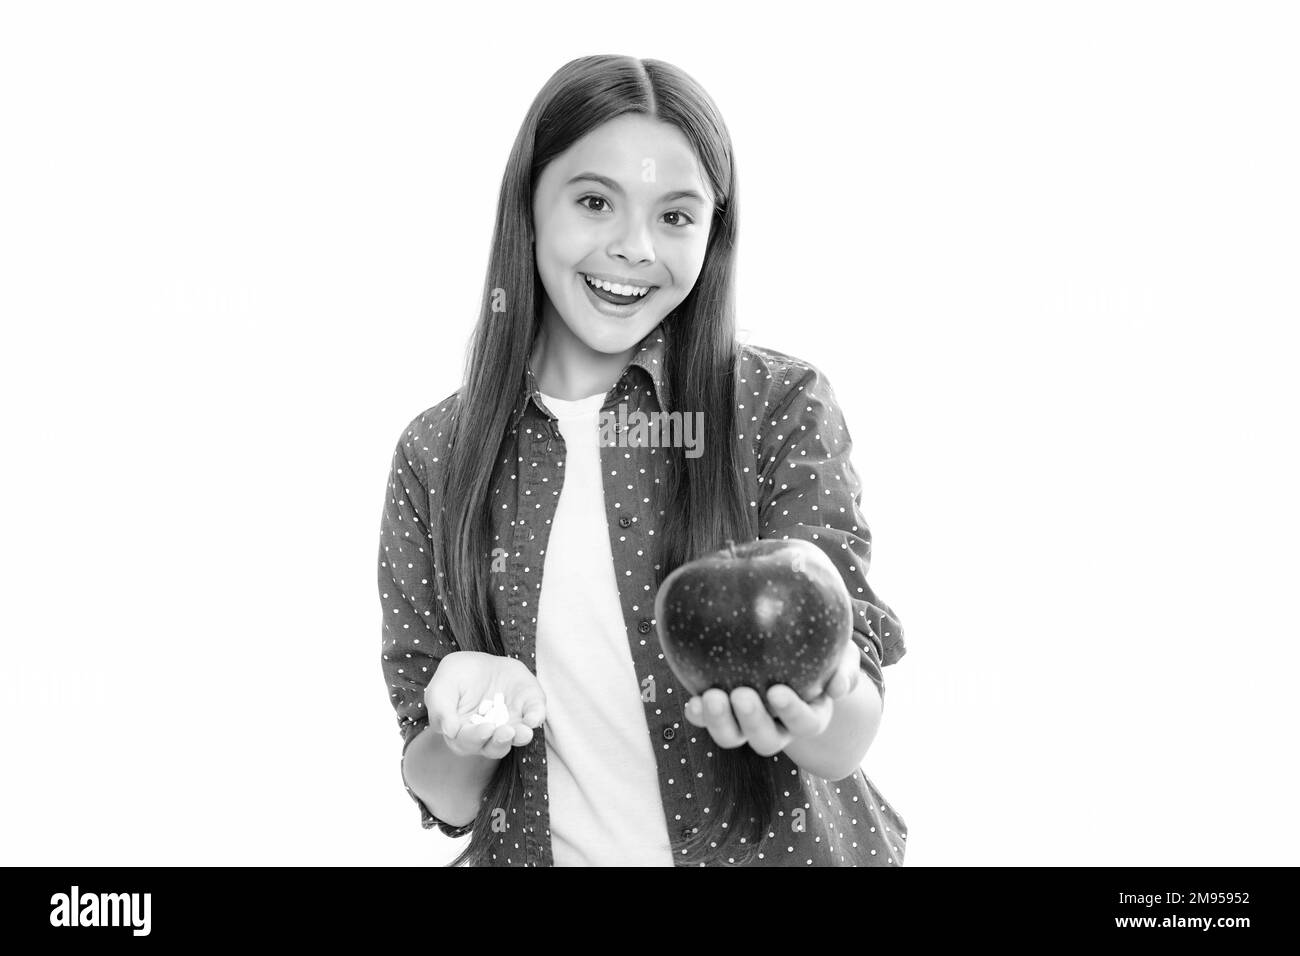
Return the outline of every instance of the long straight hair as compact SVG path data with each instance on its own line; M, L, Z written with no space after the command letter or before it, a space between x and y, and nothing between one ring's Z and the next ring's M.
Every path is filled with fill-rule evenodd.
M674 410L702 410L705 432L701 455L688 459L681 449L670 449L667 500L657 553L656 587L678 565L722 547L728 538L741 542L758 536L742 479L748 445L735 440L739 350L736 339L734 293L738 212L734 156L728 131L709 95L681 69L657 60L599 54L575 59L558 70L536 96L518 132L503 176L479 318L466 353L463 381L450 425L450 453L435 514L434 550L438 590L459 649L505 655L490 597L492 535L491 492L501 460L512 457L507 447L511 412L523 401L526 367L540 323L540 296L533 248L532 189L546 165L595 127L626 113L642 114L678 127L691 144L716 199L703 265L694 288L664 322L669 334L664 366ZM749 863L765 833L775 810L777 785L772 758L761 757L746 745L731 750L712 745L713 761L691 759L699 806L707 806L679 862L694 865L730 859ZM499 764L486 789L468 845L450 865L490 865L493 810L513 806L523 785L520 748L513 748Z

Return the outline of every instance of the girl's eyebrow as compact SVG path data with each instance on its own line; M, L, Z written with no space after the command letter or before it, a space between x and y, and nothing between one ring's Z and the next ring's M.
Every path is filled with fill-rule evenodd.
M565 185L571 185L581 181L590 181L600 184L612 192L622 196L624 192L623 188L613 179L594 172L582 172L571 178ZM692 199L703 205L709 205L708 201L695 190L676 190L663 194L660 198L660 202L673 201L679 199Z

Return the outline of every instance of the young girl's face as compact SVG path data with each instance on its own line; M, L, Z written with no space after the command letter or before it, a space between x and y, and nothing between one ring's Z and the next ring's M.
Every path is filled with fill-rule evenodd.
M639 114L625 114L590 131L544 169L534 190L533 205L536 265L543 284L543 319L548 323L559 321L592 350L612 355L629 350L662 320L690 293L702 267L712 219L713 198L686 137L674 126ZM614 291L594 289L588 279L612 282Z

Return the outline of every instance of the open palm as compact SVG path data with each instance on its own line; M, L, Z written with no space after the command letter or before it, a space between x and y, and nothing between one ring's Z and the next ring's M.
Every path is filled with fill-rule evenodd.
M475 755L497 759L504 757L511 747L527 745L533 739L533 732L545 719L545 696L535 675L521 662L515 659L486 653L460 651L444 657L424 693L431 726L440 728L450 750L463 756ZM499 727L490 722L470 723L482 701L493 699L499 693L509 713L509 721Z

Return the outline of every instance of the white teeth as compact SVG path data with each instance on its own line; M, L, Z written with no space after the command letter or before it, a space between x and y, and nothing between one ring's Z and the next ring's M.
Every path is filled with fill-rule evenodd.
M586 281L593 286L617 294L643 296L648 293L650 287L641 287L611 283L606 281L594 279L593 277L583 274Z

